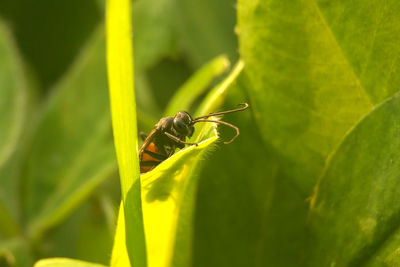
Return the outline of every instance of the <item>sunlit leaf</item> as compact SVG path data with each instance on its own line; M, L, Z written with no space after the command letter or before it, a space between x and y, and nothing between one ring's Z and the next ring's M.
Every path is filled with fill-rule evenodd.
M46 259L38 261L34 266L35 267L105 267L104 265L96 264L73 259L61 258L53 258L49 259Z
M148 258L149 266L153 267L170 266L173 254L174 239L176 231L178 216L180 208L183 204L183 197L188 184L193 178L192 167L200 160L205 148L209 147L218 138L215 136L197 145L177 152L174 156L163 162L154 170L142 175L142 190L143 212L148 253L152 256ZM160 225L160 218L164 222Z
M123 204L122 201L119 210L117 224L112 253L110 266L130 266L130 261L127 249L126 248L126 228L125 224L126 220Z
M141 267L147 265L145 242L141 203L141 189L139 175L139 164L137 152L138 144L137 138L136 109L134 89L134 83L131 16L131 2L128 0L107 0L106 5L107 62L109 89L114 140L118 163L121 182L122 202L124 213L120 213L118 221L121 224L123 220L125 226L118 224L111 263L114 266L121 266L122 262L115 260L126 253L125 248L127 249L128 254L131 265Z
M188 266L187 260L190 256L192 248L191 243L192 234L193 230L191 226L193 219L191 210L194 208L194 197L196 193L198 172L200 168L201 161L208 151L212 148L211 144L217 140L217 136L214 128L216 125L209 123L196 127L197 132L191 140L194 142L199 142L205 139L197 146L193 146L182 150L160 164L153 170L141 176L142 184L142 196L144 219L146 238L149 255L149 266L153 267L170 266L175 265L177 261L182 262L183 266ZM205 99L206 103L203 103L200 108L204 112L208 111L207 107L216 107L221 104L229 87L235 80L243 68L243 64L239 63L223 82L215 87ZM163 217L163 223L160 224L159 217Z

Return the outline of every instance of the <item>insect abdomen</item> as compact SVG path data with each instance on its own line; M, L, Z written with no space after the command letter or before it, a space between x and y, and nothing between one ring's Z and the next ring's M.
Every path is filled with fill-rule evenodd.
M167 158L167 156L160 154L157 149L154 143L152 142L147 146L145 147L141 156L140 163L140 172L142 173L150 171Z

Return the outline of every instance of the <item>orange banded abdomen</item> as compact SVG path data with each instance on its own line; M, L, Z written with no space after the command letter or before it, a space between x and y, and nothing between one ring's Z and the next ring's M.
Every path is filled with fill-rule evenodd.
M167 158L167 157L159 153L154 143L150 142L144 149L140 160L140 173L144 173L150 171Z

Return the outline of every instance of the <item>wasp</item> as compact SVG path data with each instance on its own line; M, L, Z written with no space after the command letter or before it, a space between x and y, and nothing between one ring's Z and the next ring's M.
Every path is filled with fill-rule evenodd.
M234 141L240 133L239 128L227 122L223 121L208 119L210 117L241 111L247 109L249 105L246 103L239 104L240 108L219 112L213 112L200 117L194 118L186 111L179 111L176 115L162 118L155 126L148 136L141 134L141 135L144 140L143 144L139 150L140 172L143 173L150 171L163 161L172 156L177 148L183 149L187 145L198 145L198 143L192 143L186 142L186 137L190 138L193 134L195 129L194 124L201 122L212 122L224 125L235 129L236 135L228 141L223 143L228 144Z

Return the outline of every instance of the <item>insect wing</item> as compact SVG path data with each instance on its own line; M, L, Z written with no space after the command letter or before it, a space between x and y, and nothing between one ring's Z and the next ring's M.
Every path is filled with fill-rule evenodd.
M140 149L139 150L139 158L141 162L142 156L142 155L144 151L147 147L153 140L156 135L157 129L153 129L150 133L146 138L143 143Z

